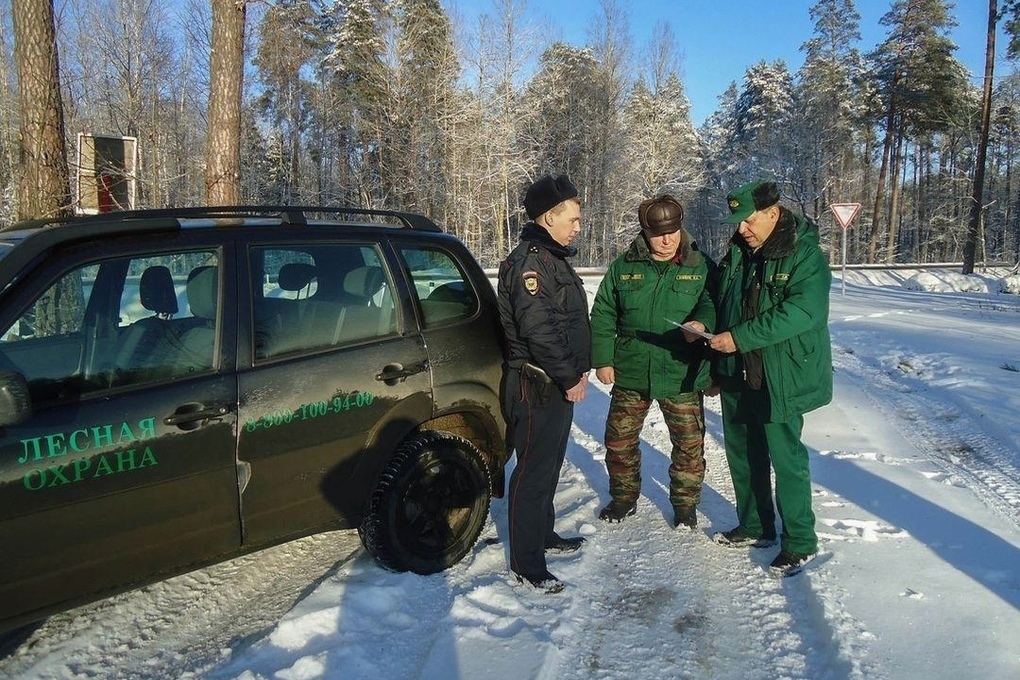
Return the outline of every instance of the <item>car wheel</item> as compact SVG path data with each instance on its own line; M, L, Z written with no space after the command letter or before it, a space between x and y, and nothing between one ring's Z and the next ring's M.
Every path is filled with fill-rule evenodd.
M448 433L426 431L405 440L398 448L384 470L370 499L359 533L366 550L385 568L395 571L411 571L422 574L439 572L460 561L474 545L487 519L490 500L490 474L484 457L469 441Z

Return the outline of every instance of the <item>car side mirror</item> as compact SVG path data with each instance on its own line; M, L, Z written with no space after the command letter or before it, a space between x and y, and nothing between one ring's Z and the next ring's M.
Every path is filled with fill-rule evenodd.
M5 427L22 423L30 417L32 413L28 384L24 376L18 372L8 369L0 368L0 427Z

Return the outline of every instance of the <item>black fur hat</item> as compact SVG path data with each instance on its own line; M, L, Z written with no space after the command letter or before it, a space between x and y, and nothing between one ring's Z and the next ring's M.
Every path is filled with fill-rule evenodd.
M578 191L565 173L555 177L547 175L534 182L527 190L524 200L524 206L528 216L532 221L560 203L567 200L578 196Z

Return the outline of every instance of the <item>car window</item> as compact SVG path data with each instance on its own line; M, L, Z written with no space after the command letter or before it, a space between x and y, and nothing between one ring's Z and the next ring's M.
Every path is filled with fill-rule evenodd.
M188 296L187 281L199 267L215 265L215 254L202 251L198 252L133 258L129 259L125 282L120 297L118 327L125 328L141 320L155 316L175 320L193 319L196 315Z
M382 258L374 246L347 244L317 244L285 246L257 246L250 249L251 270L256 278L253 288L255 295L253 307L254 343L257 360L348 345L390 336L396 333L397 321L392 286Z
M84 318L85 302L89 295L92 283L95 279L96 267L90 266L78 269L64 276L55 284L45 291L14 324L6 329L2 337L2 342L13 342L31 339L45 339L73 335L81 332Z
M478 309L479 301L474 291L453 256L443 250L405 246L400 250L406 265L408 274L413 282L426 327L431 327L453 322L473 316Z
M112 259L78 266L42 292L19 318L0 335L0 352L4 361L25 375L34 405L65 399L72 399L99 390L186 376L213 367L219 291L218 262L215 252L203 251Z
M308 298L316 293L318 285L317 277L309 275L298 281L301 272L312 272L316 264L310 252L275 248L256 250L255 257L261 257L262 265L262 297L292 299ZM282 282L280 277L281 269L284 273Z

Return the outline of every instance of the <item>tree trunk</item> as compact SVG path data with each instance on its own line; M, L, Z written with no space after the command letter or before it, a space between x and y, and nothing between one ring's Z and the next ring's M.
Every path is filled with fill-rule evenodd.
M932 233L929 210L930 184L934 174L932 166L932 149L926 145L922 150L919 144L918 151L919 159L917 163L922 179L918 184L919 188L919 194L917 204L917 241L915 245L915 251L914 262L929 262L929 243Z
M967 235L964 248L962 274L973 274L976 247L980 232L981 218L983 206L983 190L987 149L989 137L990 115L992 95L997 12L997 0L989 0L989 6L984 83L981 113L981 128L976 161Z
M241 108L244 56L245 0L212 0L212 32L210 62L210 88L208 114L207 149L205 182L207 202L211 205L237 205L240 201L240 154Z
M872 222L868 254L868 263L877 263L878 246L881 224L881 218L883 202L883 196L892 150L894 133L893 129L895 124L895 109L891 101L890 108L887 115L885 137L883 144L883 153L876 185L874 204L872 214Z
M12 81L11 72L14 66L8 57L10 52L6 36L0 35L0 48L3 52L0 56L0 182L5 186L11 182L11 178L17 177L17 160L18 134L16 129L18 118L16 110L15 94L10 86ZM6 208L5 201L0 200L0 209ZM5 215L7 210L2 210Z
M64 131L64 118L59 79L59 68L52 0L13 0L12 15L15 40L15 58L18 70L20 110L20 173L18 214L21 219L51 217L70 214L71 201Z
M1005 178L1005 197L1004 230L1012 230L1014 254L1014 260L1020 265L1020 221L1016 218L1013 208L1014 202L1020 204L1020 194L1016 202L1013 198L1012 164L1013 142L1016 131L1014 126L1010 123L1009 134L1006 139L1006 148L1005 161L1006 165Z
M901 182L900 173L903 168L902 160L904 141L903 135L898 131L893 145L889 176L890 180L890 203L887 218L887 250L885 256L885 263L890 264L894 263L898 248L899 226L901 220L900 213L900 202Z

